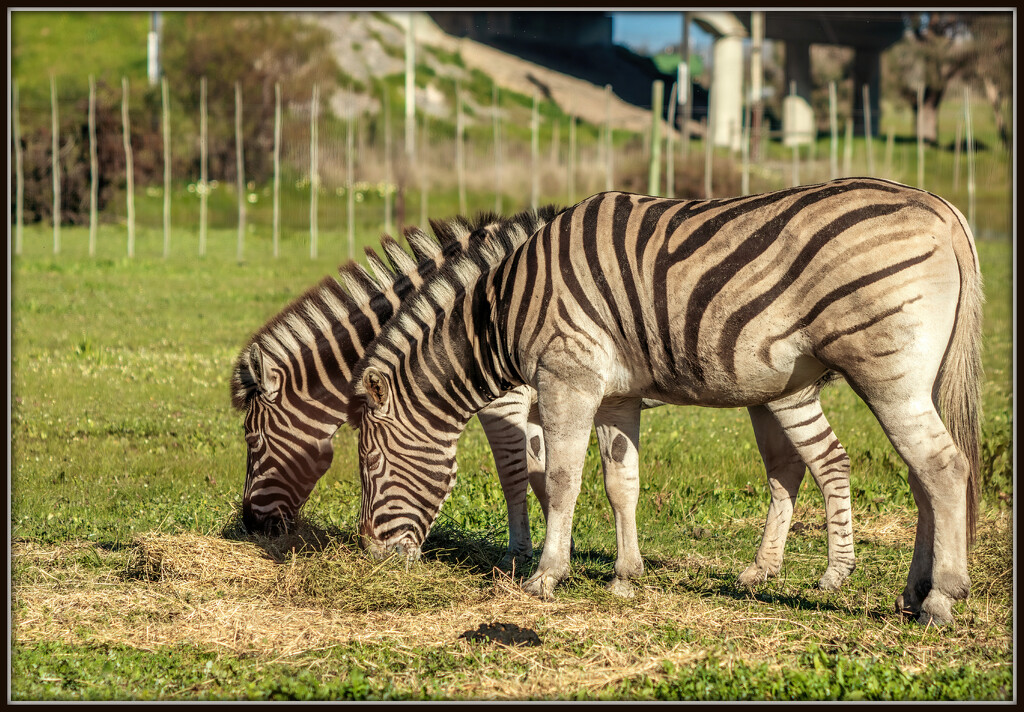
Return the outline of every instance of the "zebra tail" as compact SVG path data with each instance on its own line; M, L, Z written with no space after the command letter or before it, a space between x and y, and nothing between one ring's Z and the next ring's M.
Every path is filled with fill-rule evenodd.
M979 264L970 227L961 212L950 205L960 224L960 229L955 229L952 238L954 252L958 262L961 282L957 312L953 332L939 376L937 406L957 447L967 460L969 470L967 488L967 546L974 544L978 517L980 478L980 430L983 369L981 358L982 334L982 307L984 300Z

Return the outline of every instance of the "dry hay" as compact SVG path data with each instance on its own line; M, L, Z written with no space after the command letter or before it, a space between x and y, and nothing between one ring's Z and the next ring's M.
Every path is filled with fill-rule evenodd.
M667 675L667 663L686 670L708 655L699 643L666 643L665 628L688 629L716 637L720 664L776 662L824 641L848 638L851 611L821 612L811 620L797 620L787 603L685 595L672 586L649 586L628 602L601 595L540 601L524 594L513 579L497 570L490 576L470 574L456 566L429 560L407 567L395 561L373 562L336 538L270 543L263 540L238 541L185 533L175 535L149 534L138 537L126 551L115 552L79 542L50 548L20 542L11 549L15 571L12 639L17 644L56 640L74 644L99 643L151 650L187 644L311 668L330 667L330 650L339 646L387 646L388 658L404 664L377 671L372 657L356 660L369 677L386 674L397 687L417 690L431 679L419 662L425 649L435 648L474 657L496 645L460 640L460 634L491 621L511 621L539 632L543 645L502 648L502 654L518 661L528 674L512 672L507 666L488 667L471 680L452 681L445 693L452 697L516 699L553 697L571 690L596 692L645 675L655 681ZM869 650L906 644L905 626L896 616L877 618L878 597L864 603L865 626L858 632L858 644ZM933 646L924 639L907 650L908 672L925 668L951 645L947 635ZM978 621L955 635L974 636L1005 614L980 604L971 609ZM664 562L666 572L710 563L697 557ZM984 521L990 531L1011 532L1009 515ZM983 551L986 558L1006 564L1006 552L993 545ZM901 522L875 521L880 532ZM992 639L993 647L1004 647L1005 641Z

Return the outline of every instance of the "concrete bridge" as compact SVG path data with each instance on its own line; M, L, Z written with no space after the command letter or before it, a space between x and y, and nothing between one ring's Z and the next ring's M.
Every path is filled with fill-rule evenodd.
M787 95L791 86L796 97L786 103L794 108L795 123L814 126L809 112L812 84L810 47L813 43L853 47L855 55L853 67L855 131L862 131L864 113L861 87L867 83L872 116L879 116L880 53L901 38L904 30L902 12L864 11L781 10L777 11L695 11L683 13L713 37L712 83L710 112L714 123L711 130L716 145L737 145L745 101L763 85L756 67L751 74L751 84L744 98L744 77L747 73L743 45L748 42L755 51L765 39L785 42L785 71ZM667 80L666 97L675 78L662 76L650 62L642 67L635 59L618 56L612 43L612 22L608 12L540 11L430 11L431 16L446 32L496 46L535 62L601 85L611 83L617 96L640 107L650 108L650 82L658 77ZM691 83L689 96L696 99L696 115L701 116L708 110L699 103L707 95ZM807 130L797 125L790 138L797 141L805 139Z
M753 59L766 39L785 42L785 84L792 97L787 99L784 121L787 142L797 143L810 140L814 125L810 104L812 86L810 46L816 44L845 46L854 48L853 74L854 96L853 116L855 132L862 133L865 114L862 86L868 85L868 104L872 116L879 117L880 73L880 54L904 35L903 13L879 11L752 11L739 12L706 11L690 13L690 19L714 37L710 112L714 124L712 132L716 145L738 145L739 137L735 128L742 125L744 68L743 41L750 39ZM756 59L751 66L750 101L757 101L763 84Z

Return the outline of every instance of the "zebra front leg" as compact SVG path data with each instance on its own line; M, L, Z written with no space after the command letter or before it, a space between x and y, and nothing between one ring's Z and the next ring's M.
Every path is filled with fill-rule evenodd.
M526 425L527 453L527 464L530 487L537 498L546 523L549 503L545 481L545 462L543 429L540 423L539 412L535 400L530 409ZM574 538L570 537L570 557L574 552Z
M805 464L771 412L764 405L747 408L759 451L765 466L771 499L760 544L754 560L738 577L737 584L747 587L753 587L778 574L781 569L786 541L796 501L806 468Z
M855 563L850 492L850 463L848 455L831 428L821 408L819 397L819 387L815 385L807 389L768 404L767 408L776 419L798 455L808 467L823 496L825 506L828 543L828 567L818 583L819 588L826 590L838 589L854 570Z
M524 571L532 558L532 544L530 530L527 498L529 482L527 420L532 398L532 391L525 385L509 391L477 414L492 450L499 479L506 502L508 514L508 549L497 567L506 571Z
M580 491L583 465L590 437L590 431L600 398L598 389L589 390L573 387L546 373L541 373L538 378L538 404L543 433L546 470L544 487L548 495L548 505L544 546L535 574L522 585L526 592L541 598L551 598L555 586L568 575L573 514L576 501Z
M635 596L635 589L631 581L643 574L643 562L639 548L636 523L636 508L639 496L639 465L640 403L638 399L614 399L603 404L596 414L595 422L602 461L606 493L615 518L617 553L614 577L607 587L611 592L622 597Z

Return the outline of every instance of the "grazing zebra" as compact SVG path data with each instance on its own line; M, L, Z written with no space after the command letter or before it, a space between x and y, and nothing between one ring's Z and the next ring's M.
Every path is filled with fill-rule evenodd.
M718 407L749 407L755 423L773 421L789 445L760 442L765 459L800 457L821 485L848 478L848 457L825 423L817 395L831 373L841 375L869 406L909 469L909 483L918 507L917 535L908 580L896 606L923 621L950 622L951 603L968 595L967 548L975 528L979 453L981 279L972 236L963 216L949 203L926 192L878 179L853 178L740 198L702 201L672 200L618 192L600 193L561 213L490 270L469 259L445 265L451 280L435 280L404 303L367 350L355 373L359 380L350 418L359 420L359 450L362 485L360 541L372 551L417 552L454 481L456 442L471 416L514 385L527 384L536 389L546 457L547 525L543 554L525 590L546 598L568 571L571 526L591 424L596 423L604 459L606 487L615 512L618 550L614 583L626 583L643 572L635 535L640 399Z
M370 342L406 297L433 277L449 258L475 246L484 236L502 230L503 240L492 239L485 243L500 250L483 253L484 259L498 261L554 216L556 209L548 206L537 213L524 213L505 220L482 214L474 225L460 217L447 223L432 222L438 242L415 230L406 233L417 261L412 260L388 235L381 240L391 268L371 249L366 249L372 275L353 263L342 268L341 276L347 290L329 277L294 301L255 334L238 357L232 379L233 405L246 412L245 427L248 461L242 504L243 523L250 532L275 532L286 529L332 461L331 436L347 419L346 405L351 395L351 370ZM503 569L533 557L527 503L528 481L546 512L543 438L534 391L526 385L511 389L477 414L491 446L508 511L509 543ZM740 582L752 586L779 572L795 499L806 468L775 422L752 407L750 415L766 467L772 497L762 542L754 562L738 577ZM825 497L829 527L829 564L818 585L823 588L837 588L854 569L848 479L835 478L820 484ZM835 440L824 420L825 447ZM630 532L628 548L638 550L635 532ZM630 590L622 582L612 587L628 596ZM607 464L612 452L605 443L601 451ZM658 401L644 400L643 408L661 405Z
M292 520L333 458L332 435L346 422L353 384L351 374L362 353L405 298L440 268L452 254L459 253L483 235L499 232L510 243L519 244L559 211L551 206L505 218L483 214L473 224L464 218L432 223L437 241L417 229L405 231L414 257L410 257L392 237L382 236L381 244L390 266L368 247L367 256L372 274L354 262L340 269L343 285L329 276L291 303L252 336L237 358L231 381L233 406L245 412L244 430L248 453L242 505L243 523L250 532L285 532ZM532 401L528 387L514 388L478 415L490 443L509 509L509 559L532 556L527 504L527 465L526 420ZM539 470L533 484L543 507L546 503Z

